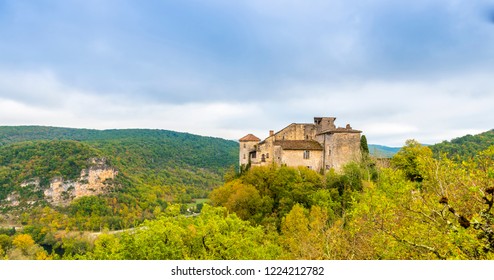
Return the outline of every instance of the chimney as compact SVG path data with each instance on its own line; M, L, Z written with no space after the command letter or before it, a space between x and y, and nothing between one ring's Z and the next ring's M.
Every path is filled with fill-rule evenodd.
M269 136L273 136L274 135L274 131L272 130L269 131Z

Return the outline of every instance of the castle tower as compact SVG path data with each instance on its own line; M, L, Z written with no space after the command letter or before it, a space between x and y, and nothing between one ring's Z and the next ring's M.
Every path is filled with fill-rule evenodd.
M239 157L239 167L242 168L242 166L246 166L250 163L251 157L256 157L256 150L257 146L261 140L257 137L252 134L249 134L239 139L240 148Z
M327 131L336 129L334 122L337 119L334 117L314 117L314 125L315 123L317 133L323 133Z

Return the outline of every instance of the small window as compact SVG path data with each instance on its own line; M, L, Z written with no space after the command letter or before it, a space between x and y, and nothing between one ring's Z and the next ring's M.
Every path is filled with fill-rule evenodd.
M305 159L309 159L310 157L310 151L306 150L305 152L304 150L303 157Z
M269 153L267 153L266 156L266 158L269 158Z
M265 162L265 154L262 154L261 158L261 162Z
M244 148L246 148L246 144L244 142L243 147Z

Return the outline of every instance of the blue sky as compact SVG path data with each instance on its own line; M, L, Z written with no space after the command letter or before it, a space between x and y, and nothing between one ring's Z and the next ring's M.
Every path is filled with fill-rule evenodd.
M423 143L434 143L465 135L478 133L494 128L494 1L423 0L409 1L271 0L136 1L124 0L0 0L0 125L44 125L89 128L160 128L237 140L249 132L263 139L270 129L279 130L293 122L311 122L314 116L336 116L338 126L349 124L365 133L370 143L400 146L408 139L414 138Z

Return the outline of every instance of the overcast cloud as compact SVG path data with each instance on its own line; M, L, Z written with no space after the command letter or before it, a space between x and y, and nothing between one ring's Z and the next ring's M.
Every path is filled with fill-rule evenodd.
M409 1L378 0L374 1L271 0L146 1L116 0L40 0L34 1L3 0L0 6L0 125L43 125L88 128L160 128L237 140L250 132L264 139L270 129L279 130L293 122L311 122L314 116L336 116L339 127L349 124L365 133L370 143L399 146L412 137L424 143L434 143L465 135L479 133L493 128L494 118L494 1L423 0Z

